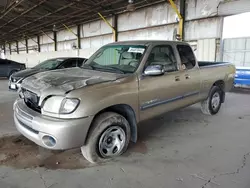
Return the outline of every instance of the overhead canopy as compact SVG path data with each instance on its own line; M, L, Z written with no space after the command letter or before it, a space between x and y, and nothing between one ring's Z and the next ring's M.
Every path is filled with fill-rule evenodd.
M105 16L109 16L126 11L128 0L0 0L0 43L16 41L17 40L21 40L27 37L32 37L41 34L44 32L52 32L55 24L57 30L63 29L64 25L71 26L88 22L99 19L98 12ZM164 2L164 0L135 0L134 4L136 8L140 8L154 4Z

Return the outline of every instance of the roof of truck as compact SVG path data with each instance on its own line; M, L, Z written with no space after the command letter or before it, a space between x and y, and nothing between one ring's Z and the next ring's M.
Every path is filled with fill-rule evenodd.
M132 40L130 41L121 41L108 44L109 45L147 45L145 46L152 44L166 44L164 43L169 44L188 44L188 43L180 41L176 41L160 40Z

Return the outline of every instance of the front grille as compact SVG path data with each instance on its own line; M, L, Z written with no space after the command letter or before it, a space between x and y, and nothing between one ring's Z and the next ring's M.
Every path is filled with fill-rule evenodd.
M28 107L40 113L41 113L41 109L39 105L38 106L39 101L39 97L34 93L30 91L23 88L22 87L22 91L24 99L25 102Z

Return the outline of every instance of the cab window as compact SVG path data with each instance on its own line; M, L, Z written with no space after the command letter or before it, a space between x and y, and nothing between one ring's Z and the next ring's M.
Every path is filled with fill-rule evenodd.
M173 72L178 70L177 67L177 63L172 47L168 45L160 45L162 46L157 46L153 48L149 56L147 63L147 65L163 65L165 72Z
M190 46L186 45L177 45L177 49L179 53L181 61L182 67L185 69L192 69L195 65L196 63L194 54Z

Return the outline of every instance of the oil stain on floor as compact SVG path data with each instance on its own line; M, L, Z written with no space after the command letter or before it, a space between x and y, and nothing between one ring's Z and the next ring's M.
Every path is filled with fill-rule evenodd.
M64 151L53 151L42 148L38 146L34 143L22 136L9 136L7 137L0 138L0 165L7 166L11 166L17 168L30 168L43 167L49 169L81 169L86 168L94 166L83 158L79 149Z
M48 150L38 146L34 143L22 136L6 136L1 138L0 139L0 166L10 166L16 168L22 169L27 168L33 168L42 167L48 169L80 169L89 168L95 166L95 164L92 164L85 160L81 153L80 149L76 149L64 151L56 151ZM131 145L127 153L128 155L132 153L139 153L143 154L147 153L147 149L145 143L139 141L135 144Z

